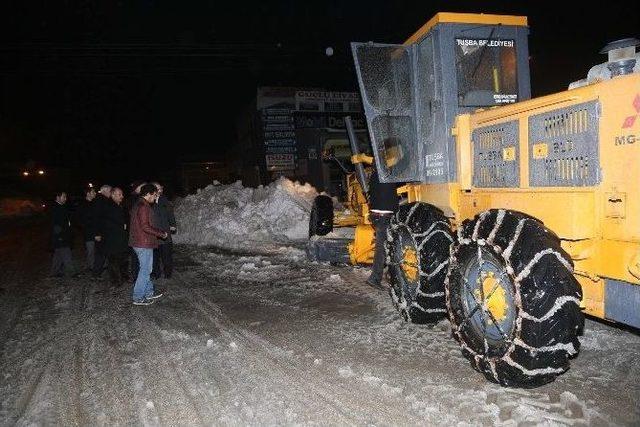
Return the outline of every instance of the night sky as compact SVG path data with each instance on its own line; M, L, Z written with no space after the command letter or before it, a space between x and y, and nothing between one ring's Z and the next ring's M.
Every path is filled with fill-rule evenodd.
M640 15L632 2L608 2L598 10L556 2L337 1L208 1L42 1L4 2L0 8L0 78L2 95L0 107L0 143L4 160L19 165L30 159L47 167L69 167L75 180L92 179L124 182L139 177L168 176L180 160L212 160L224 156L225 150L235 142L235 116L251 101L258 85L279 85L315 87L333 90L356 90L356 82L348 43L355 40L400 43L438 11L519 14L529 16L532 87L534 96L565 89L569 82L584 77L590 66L605 59L597 53L608 41L638 35ZM329 45L336 53L330 58L323 53Z

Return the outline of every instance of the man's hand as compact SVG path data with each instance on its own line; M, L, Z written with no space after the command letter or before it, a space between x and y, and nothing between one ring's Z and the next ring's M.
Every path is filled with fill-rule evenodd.
M102 237L100 236L95 236L94 239L95 241L100 242L102 239Z
M163 237L161 238L166 239L168 238L168 234L167 232L163 232Z

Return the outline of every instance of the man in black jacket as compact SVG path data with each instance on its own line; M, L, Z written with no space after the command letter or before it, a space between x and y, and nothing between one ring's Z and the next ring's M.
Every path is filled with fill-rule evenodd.
M136 206L140 199L140 191L142 187L146 183L142 181L134 181L130 186L130 193L123 203L124 208L128 219L128 223L130 223L131 213L134 207ZM139 263L138 258L134 250L130 246L129 250L130 256L130 276L134 281L138 275L139 269Z
M122 205L123 199L123 193L121 189L116 187L112 189L111 198L111 203L106 206L103 218L102 233L103 252L107 256L109 276L112 284L120 287L128 275L128 267L127 263L128 247L127 216Z
M94 200L96 196L95 188L91 187L85 190L85 199L81 204L78 211L78 218L82 228L85 245L85 251L87 263L87 267L89 270L93 270L95 259L95 233L94 204Z
M66 206L67 198L66 192L60 192L56 194L55 201L52 206L52 245L54 250L51 274L55 277L63 277L66 269L71 272L72 277L77 277L73 264L71 250L72 239L70 217Z
M168 233L168 238L160 241L158 248L154 249L154 262L152 276L154 278L160 277L161 271L160 263L162 266L162 272L165 278L170 278L173 270L173 247L171 234L176 232L176 222L173 210L169 203L168 199L163 195L163 186L155 181L154 184L158 190L158 201L152 206L153 212L153 218L154 226Z
M371 273L366 282L371 286L377 288L382 288L381 284L385 265L386 256L384 244L386 239L387 230L391 219L398 207L399 201L396 184L390 183L380 183L377 171L374 169L370 177L369 186L369 197L370 219L375 228L375 245L374 260Z
M105 220L106 213L109 206L112 202L111 197L112 186L108 185L103 185L100 189L94 201L94 208L95 234L94 238L95 242L95 258L93 268L93 276L98 278L101 274L106 260L106 255L104 251L104 245L103 240Z

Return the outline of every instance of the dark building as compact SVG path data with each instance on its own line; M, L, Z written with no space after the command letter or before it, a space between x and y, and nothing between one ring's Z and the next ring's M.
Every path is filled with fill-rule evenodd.
M226 162L222 161L210 161L206 162L182 162L180 165L180 181L181 185L180 194L190 194L215 182L226 184L231 183L235 177L230 174Z
M351 116L362 151L369 151L369 141L359 95L355 92L341 92L285 87L260 87L257 92L256 98L237 119L238 144L231 152L232 170L248 185L266 184L282 176L311 184L318 189L337 195L342 191L343 171L335 160L326 159L331 155L347 166L351 152L345 126L344 116Z

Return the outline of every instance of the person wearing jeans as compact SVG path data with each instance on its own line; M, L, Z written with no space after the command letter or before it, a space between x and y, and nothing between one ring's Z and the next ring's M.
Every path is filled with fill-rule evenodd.
M134 248L133 249L139 261L139 269L138 274L133 291L133 299L134 303L144 301L152 301L154 296L154 286L150 277L153 265L153 249L149 248Z
M140 199L133 208L131 212L129 244L133 249L136 255L140 266L133 290L133 305L149 305L162 296L162 293L155 293L153 284L150 277L153 266L153 251L158 245L158 238L165 239L168 237L168 233L154 227L151 220L152 216L152 204L155 203L158 195L156 186L152 184L144 184L140 191Z

